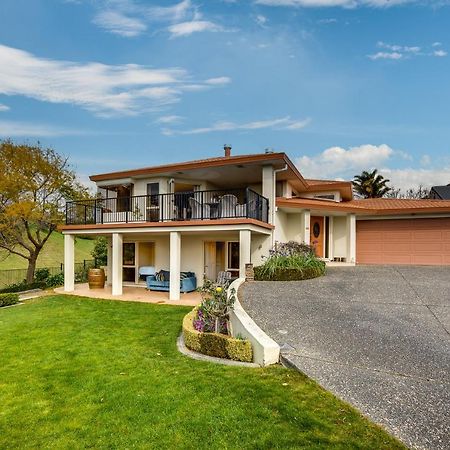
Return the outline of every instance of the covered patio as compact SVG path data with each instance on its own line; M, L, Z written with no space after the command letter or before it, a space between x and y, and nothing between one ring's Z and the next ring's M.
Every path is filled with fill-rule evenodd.
M83 283L74 285L74 290L70 292L70 295L111 300L127 301L160 304L166 304L184 306L197 306L201 301L200 293L195 291L189 293L181 294L178 300L169 300L169 292L151 291L148 290L143 287L133 286L123 286L122 293L121 295L113 295L111 286L107 285L102 289L89 289L88 283ZM56 293L66 293L63 287L54 289Z

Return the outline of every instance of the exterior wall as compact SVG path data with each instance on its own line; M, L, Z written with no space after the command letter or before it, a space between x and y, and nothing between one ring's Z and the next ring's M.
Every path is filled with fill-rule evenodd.
M267 257L272 246L272 237L269 235L262 235L252 234L251 251L251 261L255 267L263 263L263 257Z
M345 216L334 216L333 221L333 257L347 257L347 220Z
M287 238L288 222L288 214L281 210L277 210L275 214L275 219L274 226L275 224L274 235L274 241L282 242L286 242Z

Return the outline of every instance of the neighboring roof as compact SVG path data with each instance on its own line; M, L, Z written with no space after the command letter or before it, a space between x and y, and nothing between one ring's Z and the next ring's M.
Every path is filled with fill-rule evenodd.
M90 176L92 182L131 177L140 177L150 175L161 174L169 172L176 172L188 170L209 168L240 164L241 165L269 162L277 162L282 166L287 165L291 176L300 181L303 186L306 187L306 182L296 167L285 153L280 152L278 153L269 153L257 154L239 155L226 157L226 156L203 159L141 168L115 172L99 174Z
M357 199L340 203L330 201L313 199L293 198L277 198L277 206L295 208L305 208L349 212L353 212L357 214L374 215L388 215L403 214L426 213L450 213L450 201L425 199L424 200L380 198L374 199Z
M432 191L441 199L446 200L446 199L450 200L450 185L445 185L447 186L432 186L431 191Z

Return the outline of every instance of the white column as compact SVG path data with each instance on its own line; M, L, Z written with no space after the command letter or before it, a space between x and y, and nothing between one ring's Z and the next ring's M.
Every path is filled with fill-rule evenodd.
M269 223L272 224L274 223L275 203L275 182L274 171L273 166L267 165L262 167L262 195L269 200Z
M74 283L75 277L74 270L75 272L74 251L74 235L66 234L64 236L64 291L69 292L74 291Z
M302 210L301 215L301 232L303 240L304 243L308 245L310 244L310 210Z
M334 257L334 235L333 237L334 229L334 218L333 216L329 216L329 220L328 241L328 258L332 261Z
M239 247L239 258L240 262L239 269L239 278L245 278L245 264L252 262L251 261L251 230L240 230L239 235L240 240L239 241L240 246Z
M356 263L356 214L348 214L346 217L347 239L347 262L352 263Z
M122 286L123 276L123 235L119 233L113 233L112 236L112 295L122 295L123 290Z
M180 300L180 278L181 256L181 232L170 232L170 281L169 300Z
M112 239L109 235L107 238L107 266L106 270L107 270L106 276L107 280L107 285L111 286L112 282Z

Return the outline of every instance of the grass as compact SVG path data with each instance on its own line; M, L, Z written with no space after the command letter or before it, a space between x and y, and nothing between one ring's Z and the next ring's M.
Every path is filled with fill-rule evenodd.
M167 449L275 449L314 448L395 449L404 447L349 406L322 389L310 379L294 371L278 367L256 369L222 366L190 359L178 353L175 342L181 328L181 321L189 308L91 299L60 295L28 301L25 305L0 309L0 449L130 448Z
M64 238L62 234L55 231L50 237L48 241L45 245L38 258L37 267L59 267L64 260ZM15 269L26 269L28 265L27 260L16 255L8 255L7 251L0 249L0 270ZM92 260L91 252L94 246L94 240L77 238L75 246L75 262L81 262L84 260Z

